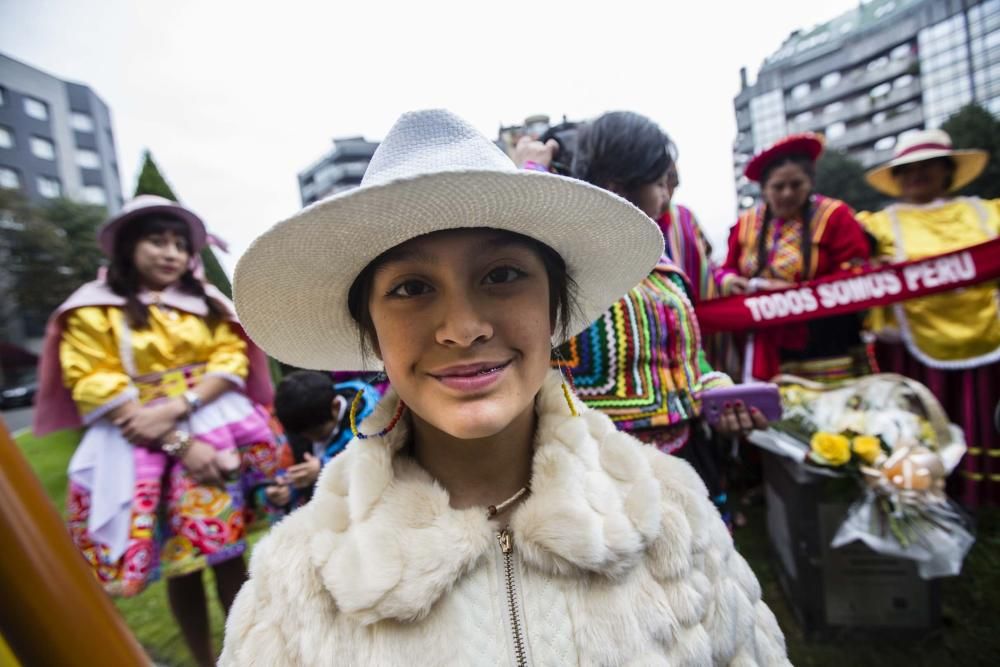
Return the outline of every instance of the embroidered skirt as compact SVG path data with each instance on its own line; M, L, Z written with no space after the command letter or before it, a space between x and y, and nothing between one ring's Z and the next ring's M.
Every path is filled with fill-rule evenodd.
M112 595L135 596L156 578L186 575L241 555L245 549L245 531L251 497L265 480L273 479L278 470L277 450L266 411L233 390L195 412L188 424L192 435L222 451L233 448L239 452L240 467L223 488L197 484L181 463L161 453L130 445L117 427L102 419L88 428L71 463L68 497L68 520L71 537L107 591Z

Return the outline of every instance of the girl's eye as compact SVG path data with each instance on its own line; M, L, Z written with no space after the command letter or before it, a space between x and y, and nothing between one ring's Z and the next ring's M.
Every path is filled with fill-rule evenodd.
M428 293L431 289L429 285L423 281L412 279L403 282L388 292L388 295L398 297L416 297Z
M486 275L485 280L486 284L502 284L512 282L524 275L524 273L512 267L499 267L492 270Z

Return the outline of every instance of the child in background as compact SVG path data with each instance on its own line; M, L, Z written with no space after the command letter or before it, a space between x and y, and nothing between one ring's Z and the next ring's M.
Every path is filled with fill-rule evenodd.
M294 462L276 479L278 483L265 487L265 493L269 502L279 507L293 509L309 500L322 467L345 448L353 437L349 417L351 403L360 392L360 403L357 410L358 424L369 415L379 398L378 392L359 378L333 383L329 374L313 371L297 371L286 376L277 387L274 404L275 412L286 433Z

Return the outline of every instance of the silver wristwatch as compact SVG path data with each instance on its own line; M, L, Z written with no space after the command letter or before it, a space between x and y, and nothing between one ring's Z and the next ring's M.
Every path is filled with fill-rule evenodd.
M188 414L190 415L202 407L202 399L196 392L189 390L183 393L182 396L188 407Z

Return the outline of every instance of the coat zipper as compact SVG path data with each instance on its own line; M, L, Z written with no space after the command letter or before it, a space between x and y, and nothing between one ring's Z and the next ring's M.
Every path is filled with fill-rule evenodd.
M496 534L503 558L503 571L506 587L507 602L515 656L515 664L519 667L525 667L529 665L524 634L524 630L520 612L514 562L513 561L513 543L512 536L508 528L505 528Z

